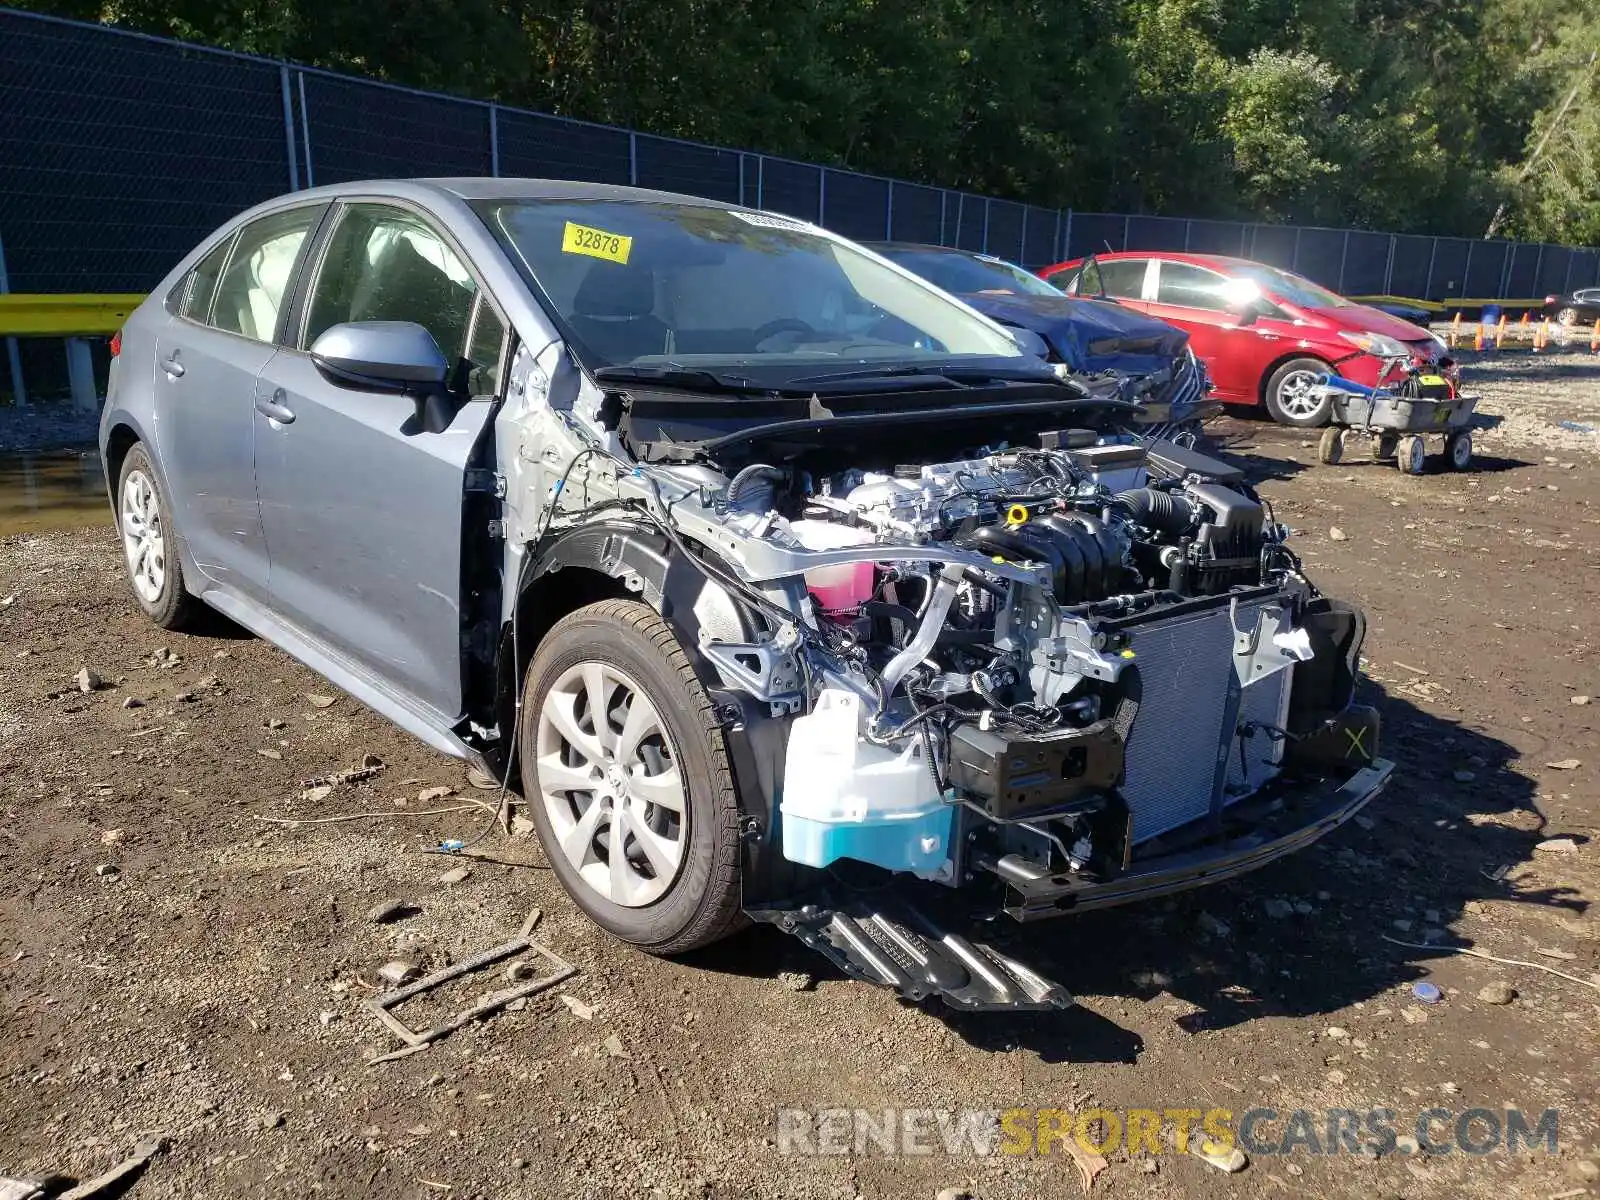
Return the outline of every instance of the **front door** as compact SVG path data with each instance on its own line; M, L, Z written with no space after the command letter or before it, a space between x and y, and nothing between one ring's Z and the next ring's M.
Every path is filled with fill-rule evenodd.
M303 206L257 219L205 256L185 280L174 314L158 335L155 382L156 438L178 529L199 572L211 582L256 599L264 594L268 573L267 549L255 490L253 431L256 376L271 358L280 309L303 247L323 207Z
M453 246L419 214L395 206L362 203L339 212L318 273L308 288L301 328L267 364L258 381L260 410L256 419L256 480L271 562L269 584L275 608L331 652L448 723L462 712L463 502L465 469L492 416L506 326ZM449 361L476 361L476 370L457 369L457 410L447 428L436 433L419 430L409 398L334 384L319 371L306 350L326 328L348 321L413 321L429 329Z
M1241 326L1237 313L1229 310L1238 289L1230 288L1228 278L1218 272L1190 263L1159 260L1153 303L1146 305L1147 313L1188 331L1193 352L1205 364L1217 398L1237 402L1259 400L1260 352L1268 340L1249 325Z

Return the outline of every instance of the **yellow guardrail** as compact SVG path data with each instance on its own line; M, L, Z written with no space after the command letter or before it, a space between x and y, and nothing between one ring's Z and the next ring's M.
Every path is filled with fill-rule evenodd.
M131 313L146 297L141 294L19 294L0 294L0 336L69 337L109 334L116 332Z
M1387 303L1408 305L1428 312L1443 313L1461 309L1480 309L1486 306L1495 306L1512 309L1544 309L1545 297L1527 299L1507 298L1451 298L1445 301L1430 301L1407 297L1383 295L1348 296L1356 303L1371 305Z

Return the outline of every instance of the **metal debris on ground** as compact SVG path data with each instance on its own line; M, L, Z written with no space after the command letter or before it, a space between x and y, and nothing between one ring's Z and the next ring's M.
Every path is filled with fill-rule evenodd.
M1418 1000L1426 1004L1438 1004L1443 998L1443 993L1437 985L1427 981L1420 981L1412 987L1412 994Z
M392 1061L423 1050L432 1043L472 1022L489 1016L515 1001L545 990L575 974L577 968L529 936L542 914L535 908L529 915L517 937L406 985L367 999L364 1004L380 1022L406 1044L404 1048L369 1060L369 1065ZM532 951L549 966L548 972L536 979L487 994L456 1015L424 1030L413 1030L390 1011L406 1001L445 983L480 971L527 951Z
M331 788L372 778L386 770L387 764L376 755L366 754L361 766L333 772L303 780L300 786L307 791L324 787Z
M165 1150L167 1143L163 1138L139 1143L134 1148L130 1157L104 1173L81 1183L60 1194L55 1200L83 1200L126 1183L143 1171L148 1164Z

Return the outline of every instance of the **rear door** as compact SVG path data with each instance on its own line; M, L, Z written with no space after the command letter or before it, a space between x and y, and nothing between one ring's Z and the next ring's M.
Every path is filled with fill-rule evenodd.
M303 316L258 380L263 411L256 416L256 479L271 562L269 583L275 609L311 637L387 689L429 709L446 725L462 712L463 502L466 469L489 422L499 383L508 326L456 246L427 214L397 204L373 202L342 205L306 289ZM438 433L419 430L411 399L338 385L321 375L306 350L331 325L358 320L414 321L428 329L448 359L456 363L457 407L449 426Z
M155 380L156 437L161 467L176 514L176 525L199 571L209 580L258 600L264 595L268 573L267 552L254 483L254 402L256 377L272 356L284 297L324 205L305 205L264 216L250 223L208 253L186 277L172 303L175 313L157 337Z

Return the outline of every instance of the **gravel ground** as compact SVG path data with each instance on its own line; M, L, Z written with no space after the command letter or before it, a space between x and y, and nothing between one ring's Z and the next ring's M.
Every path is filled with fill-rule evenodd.
M1258 1157L1230 1176L1191 1156L1111 1153L1090 1194L1111 1197L1545 1197L1599 1194L1600 992L1543 972L1385 942L1439 940L1544 964L1599 983L1600 689L1593 622L1600 605L1600 440L1553 422L1600 423L1600 364L1586 356L1504 359L1468 375L1484 396L1479 470L1411 479L1383 465L1316 466L1310 439L1252 421L1226 424L1319 581L1367 608L1369 695L1385 712L1385 749L1402 774L1363 818L1286 862L1186 897L1002 933L1012 950L1074 989L1080 1007L1047 1017L954 1016L842 978L797 943L759 929L679 963L641 957L594 931L559 891L528 838L485 843L504 863L475 862L457 883L425 848L479 829L494 795L274 649L220 623L206 636L165 636L136 616L107 527L17 536L0 545L0 1173L94 1174L155 1133L171 1145L133 1190L135 1197L341 1194L392 1197L639 1196L933 1197L940 1188L965 1188L981 1200L1084 1194L1064 1156L784 1157L774 1142L775 1107L1393 1107L1405 1124L1424 1107L1561 1109L1558 1153ZM536 937L579 969L553 992L386 1066L365 1061L398 1045L362 1007L379 965L398 956L437 968L511 937L533 905L545 912ZM370 754L386 765L376 777L303 800L303 780L360 764ZM461 1006L477 988L463 985L405 1010L417 1024ZM367 913L385 900L410 900L412 916L376 925ZM1444 990L1435 1006L1411 996L1422 979ZM106 682L86 695L73 679L86 666ZM1495 983L1516 989L1509 1005L1479 999Z
M41 403L22 408L0 405L0 453L23 453L93 446L97 440L99 412L78 410L65 403Z

